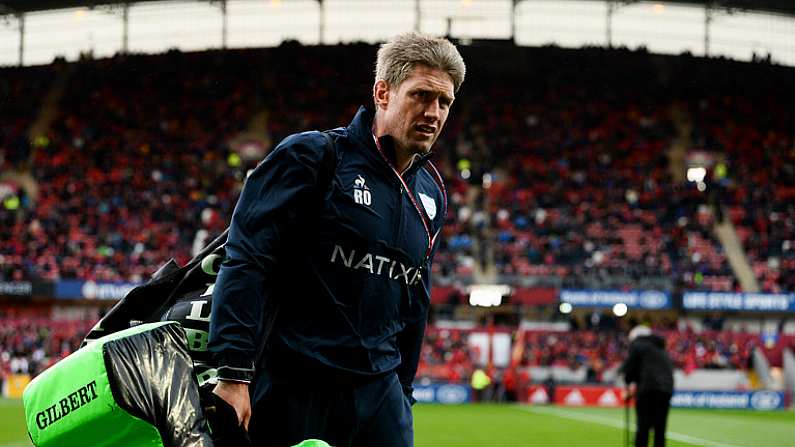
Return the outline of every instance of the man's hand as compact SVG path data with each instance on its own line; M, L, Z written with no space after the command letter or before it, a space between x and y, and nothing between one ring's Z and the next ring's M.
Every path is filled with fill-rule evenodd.
M247 431L251 414L251 408L248 384L247 383L220 380L213 390L213 393L222 399L234 408L238 418L238 421Z
M628 401L634 398L637 392L637 384L633 382L634 383L631 383L625 388L624 393L624 401Z

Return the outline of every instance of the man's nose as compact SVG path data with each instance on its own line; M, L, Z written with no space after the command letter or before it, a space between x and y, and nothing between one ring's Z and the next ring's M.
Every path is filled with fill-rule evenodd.
M428 118L432 118L436 120L440 119L440 114L441 108L438 98L437 100L430 101L425 109L425 116Z

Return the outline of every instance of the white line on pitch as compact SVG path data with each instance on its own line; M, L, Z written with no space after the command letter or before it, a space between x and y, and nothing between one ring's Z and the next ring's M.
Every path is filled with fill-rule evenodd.
M516 408L522 411L530 412L540 414L552 415L564 418L608 426L619 429L624 429L624 424L613 419L585 414L558 408L517 406ZM666 437L670 439L704 447L743 447L738 445L723 443L699 438L676 432L666 431Z

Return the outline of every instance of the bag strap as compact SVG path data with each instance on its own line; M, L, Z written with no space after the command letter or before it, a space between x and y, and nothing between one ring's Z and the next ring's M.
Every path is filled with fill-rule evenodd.
M320 183L325 184L329 186L333 180L335 173L338 161L336 148L334 143L334 139L329 131L322 131L321 133L326 140L325 152L323 159L323 171L324 177Z

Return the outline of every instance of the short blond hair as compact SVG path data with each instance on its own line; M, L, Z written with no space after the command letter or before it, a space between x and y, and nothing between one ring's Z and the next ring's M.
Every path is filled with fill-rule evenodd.
M454 92L457 92L464 80L466 72L466 67L462 57L455 46L448 39L430 37L414 32L409 32L397 36L388 42L381 45L378 51L375 72L375 81L383 80L392 88L396 88L409 76L416 66L421 65L446 72L450 77L454 86Z

